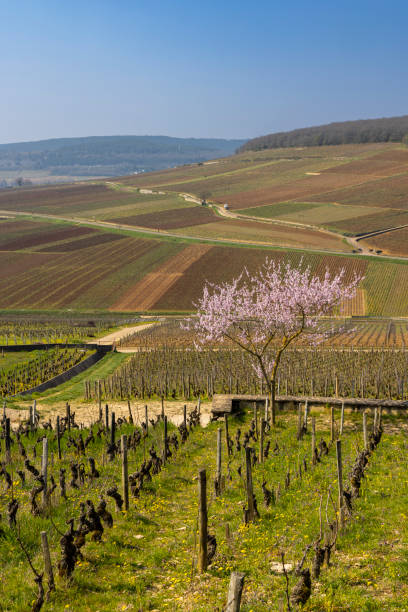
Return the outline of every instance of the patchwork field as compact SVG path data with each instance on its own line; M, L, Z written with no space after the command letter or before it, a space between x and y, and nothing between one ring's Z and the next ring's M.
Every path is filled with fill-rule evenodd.
M205 281L220 282L240 273L244 266L254 270L269 256L298 262L301 258L321 274L327 266L333 270L345 266L349 275L355 270L365 277L354 301L342 310L343 315L408 316L408 265L404 262L346 256L358 248L378 250L393 256L408 256L408 231L403 228L352 244L345 235L354 236L408 224L408 149L396 143L281 149L245 153L207 163L97 182L0 191L0 211L32 213L30 218L3 218L0 223L0 308L48 309L149 310L168 311L189 310L197 299ZM238 218L220 216L214 209L197 204L189 195L199 201L205 199L210 203L229 204L233 214L244 215ZM68 222L57 223L35 214L64 217ZM147 228L144 234L126 231L118 227ZM102 228L94 225L100 221L113 224ZM201 239L212 240L203 245Z
M253 153L248 152L222 160L211 166L193 166L140 176L117 179L121 184L190 193L207 198L221 204L228 203L232 209L254 216L292 220L308 224L324 226L346 234L355 234L390 227L397 221L401 225L408 221L408 149L396 144L370 144L341 146L271 150ZM371 227L366 230L366 214Z
M263 236L257 242L270 241L272 245L294 246L296 235L299 247L315 248L315 237L302 235L300 228L290 231L293 241L289 243L281 229L277 234L254 224L252 233L248 225L236 226L219 218L209 210L186 200L180 194L188 194L220 204L228 203L231 209L243 214L272 220L277 219L326 228L339 234L352 235L408 224L408 148L396 143L279 149L245 153L207 163L194 164L167 170L102 181L83 182L73 185L28 188L0 191L0 210L39 213L106 221L160 230L177 230L195 228L193 235L223 236L236 239L242 229L243 240L252 239L254 234ZM328 240L322 234L320 247L336 250L345 250L341 240L336 245L322 246Z
M244 266L254 272L264 261L267 256L279 261L288 261L298 265L301 259L320 275L328 268L334 273L344 267L349 279L355 272L364 277L358 297L339 314L350 315L365 315L408 316L408 263L351 256L345 256L291 250L204 244L163 237L149 238L118 232L19 219L0 222L0 309L88 309L120 311L175 311L190 310L199 296L206 281L218 283L238 275ZM225 220L235 231L254 239L253 228L246 222ZM209 224L186 229L208 228L207 235L211 235L211 228ZM260 224L272 232L280 227ZM309 235L321 234L310 230ZM213 225L215 233L219 223Z
M295 248L305 248L338 251L351 252L351 246L343 241L342 237L312 229L274 224L254 222L249 220L233 219L223 219L215 216L210 223L200 224L183 228L186 235L208 238L237 240L262 243Z

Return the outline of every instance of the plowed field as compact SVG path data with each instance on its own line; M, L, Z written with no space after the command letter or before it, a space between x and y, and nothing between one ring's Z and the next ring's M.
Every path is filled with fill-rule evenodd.
M385 233L362 240L361 243L368 247L379 249L388 254L400 256L408 256L408 227L407 227Z
M208 245L192 245L185 248L175 256L167 260L159 269L149 273L116 302L109 310L115 311L138 310L149 310L170 288L177 280L181 278L186 270L203 256L210 248Z
M149 213L127 217L112 218L111 221L117 222L123 224L156 229L170 229L181 228L213 222L221 221L222 219L216 216L209 208L197 205L192 207L162 211L161 212Z

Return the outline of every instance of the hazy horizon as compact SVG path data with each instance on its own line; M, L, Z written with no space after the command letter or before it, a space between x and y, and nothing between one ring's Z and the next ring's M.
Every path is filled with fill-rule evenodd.
M3 94L0 100L0 143L28 142L58 138L129 135L163 135L182 138L210 138L247 139L269 133L334 122L405 115L408 89L404 56L408 8L405 3L392 0L385 5L379 0L332 4L319 0L311 4L296 0L289 5L262 0L256 3L224 1L220 4L210 0L204 6L183 1L158 0L154 6L145 1L90 0L85 4L75 0L68 4L57 4L47 0L35 4L28 0L17 3L3 3L0 7L0 76Z

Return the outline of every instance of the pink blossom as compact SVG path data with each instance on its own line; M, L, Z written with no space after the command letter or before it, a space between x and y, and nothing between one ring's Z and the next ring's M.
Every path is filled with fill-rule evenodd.
M312 275L310 267L304 267L301 261L298 267L292 267L290 263L283 264L267 259L257 274L251 275L245 269L237 279L217 285L208 284L204 287L202 296L195 305L197 312L196 317L187 320L187 328L196 332L198 341L202 344L228 339L249 353L252 357L258 373L264 377L270 390L274 392L274 382L281 353L287 346L305 330L309 332L307 336L310 341L318 342L321 336L318 332L319 317L331 314L334 308L344 301L353 297L362 278L356 274L351 282L346 283L344 269L332 277L327 269L323 278ZM271 342L279 345L272 360L270 354Z

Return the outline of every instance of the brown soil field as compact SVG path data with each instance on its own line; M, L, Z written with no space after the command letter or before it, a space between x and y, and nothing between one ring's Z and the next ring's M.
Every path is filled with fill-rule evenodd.
M24 219L10 220L0 222L0 236L8 236L25 232L29 232L34 229L38 230L41 228L46 228L50 225L47 223L32 221Z
M379 249L388 254L400 256L408 256L408 227L400 229L368 238L360 241L364 246L375 249Z
M125 263L129 264L136 260L145 252L153 246L149 241L139 241L137 245L132 237L121 241L112 243L107 246L104 244L102 249L95 249L83 264L82 268L74 270L73 274L68 278L64 278L62 285L47 293L44 299L45 304L51 298L54 306L61 307L70 302L74 301L81 296L83 292L89 290L95 285L109 275L119 272ZM40 301L36 303L43 307L43 302Z
M209 223L205 225L195 226L185 230L188 235L192 235L200 237L250 241L287 247L298 248L326 249L340 251L351 251L351 247L347 244L343 242L342 238L327 233L305 228L290 226L237 219L227 219L225 218L222 223Z
M374 155L362 160L357 160L328 169L322 172L329 173L345 173L358 174L370 176L371 175L380 177L384 177L401 173L408 172L408 150L390 151Z
M126 236L122 235L106 233L98 233L97 235L93 235L89 237L85 237L78 240L71 241L57 245L47 247L41 249L41 252L69 252L92 247L102 244L106 244L114 241L126 239Z
M151 309L164 310L181 310L196 301L201 296L203 287L207 280L213 283L217 283L230 280L240 274L245 265L250 273L256 271L265 260L266 255L276 261L290 261L292 265L298 265L302 259L305 265L310 265L312 273L322 276L328 267L331 274L339 272L341 268L345 268L345 279L350 280L354 275L354 271L360 276L364 276L367 271L367 261L338 256L325 256L317 254L308 254L280 251L273 251L267 252L256 249L236 249L228 247L213 247L187 269L181 278L173 284L165 294L153 305ZM361 298L357 298L355 304L352 308L362 311Z
M17 276L0 280L0 301L1 307L20 306L25 307L42 306L40 307L63 306L71 303L85 291L91 289L102 279L115 272L119 272L122 267L133 262L145 252L157 244L152 241L145 241L132 238L126 238L122 240L100 245L91 249L83 250L67 254L44 254L36 253L31 255L41 257L40 263L33 256L33 265L28 265L24 271Z
M114 191L104 184L74 184L76 185L52 186L32 188L25 188L0 191L0 209L14 211L24 211L45 213L48 212L55 214L71 214L79 209L86 209L93 205L100 206L102 202L121 201L125 200L130 201L135 198L132 193L118 191Z
M383 209L384 210L383 214L371 214L353 218L345 219L338 221L332 221L329 223L330 227L352 235L356 235L370 232L386 228L396 227L408 223L408 211L391 210Z
M404 174L398 176L370 181L365 184L352 187L345 189L334 190L330 193L320 195L316 194L312 197L315 202L336 202L344 204L355 204L408 210L408 174Z
M381 151L380 153L376 153L371 159L378 160L384 160L389 162L402 163L408 163L408 148L401 148L401 145L398 146L390 150Z
M6 281L3 286L3 296L13 284L16 280L16 277L28 271L33 271L37 268L48 263L51 259L50 255L34 252L30 253L3 252L0 249L0 287L3 281Z
M183 275L152 305L151 309L166 310L181 310L191 308L193 303L201 296L203 287L207 280L214 283L228 281L240 274L245 266L250 272L254 272L264 263L266 256L278 261L290 259L299 262L302 255L292 253L288 256L285 252L266 252L260 249L243 249L228 247L212 247L186 269Z
M361 177L357 175L339 174L321 174L316 176L310 176L306 179L302 179L283 185L273 185L268 188L247 191L231 194L226 193L222 197L217 199L223 201L227 201L233 209L246 208L296 199L304 201L339 201L330 196L329 199L320 199L316 197L320 194L333 191L345 186L350 186L361 183Z
M142 227L146 227L154 229L170 229L181 228L213 222L223 221L213 213L210 208L197 206L186 208L171 209L159 212L136 215L127 217L111 218L110 221Z
M175 282L181 278L186 270L197 261L211 248L207 245L190 245L166 261L159 269L149 273L133 287L126 292L109 310L113 311L142 310L149 310L170 288Z
M66 227L63 229L58 229L59 226L52 224L48 224L48 226L44 226L44 231L40 234L37 228L33 228L32 234L25 234L20 237L0 245L1 250L20 250L45 244L59 241L90 234L95 232L96 230L90 229L83 227ZM52 250L52 247L42 249L43 251Z

